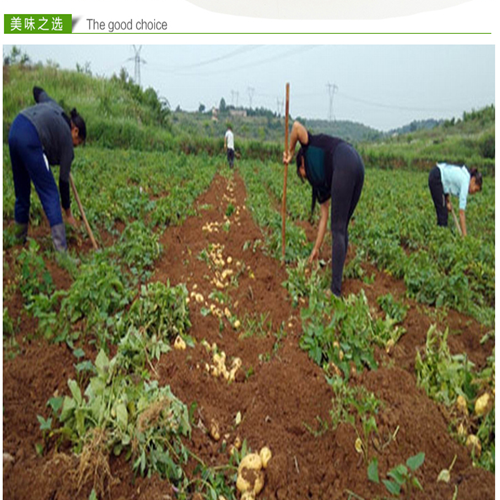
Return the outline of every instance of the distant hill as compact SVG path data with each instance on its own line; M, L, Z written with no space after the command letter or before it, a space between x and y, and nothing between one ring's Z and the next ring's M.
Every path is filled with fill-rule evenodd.
M344 120L336 120L332 121L316 119L307 119L298 117L297 119L302 123L313 133L323 133L338 137L353 143L376 141L384 137L384 133L360 123Z
M429 130L443 124L445 120L428 119L424 120L415 120L411 122L411 123L395 129L392 129L385 134L389 136L395 135L399 135L418 131L419 130Z
M32 90L34 85L42 86L67 112L75 106L86 120L88 133L87 144L109 148L123 148L148 151L183 151L188 154L224 155L223 139L228 123L232 124L235 135L237 152L244 158L272 159L279 161L283 149L284 133L284 117L266 109L246 109L223 105L216 113L200 107L199 112L171 111L167 100L159 97L153 89L142 89L124 72L110 78L96 77L84 68L77 67L76 71L62 70L54 64L31 64L20 57L18 61L4 58L3 73L3 134L4 150L11 122L20 110L34 104ZM485 171L494 173L495 161L495 106L491 105L482 109L464 112L462 118L442 121L432 119L413 122L388 133L384 133L359 123L342 120L330 121L297 117L311 132L331 134L356 144L368 166L379 168L426 168L438 161L477 166Z

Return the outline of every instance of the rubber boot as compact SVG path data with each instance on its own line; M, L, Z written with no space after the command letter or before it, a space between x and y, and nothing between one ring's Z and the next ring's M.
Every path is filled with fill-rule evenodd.
M60 223L53 226L51 228L52 237L54 245L56 251L61 252L66 252L67 250L66 236L64 223Z
M16 222L15 224L14 235L17 242L17 243L22 244L24 245L26 242L28 230L28 223L20 223Z

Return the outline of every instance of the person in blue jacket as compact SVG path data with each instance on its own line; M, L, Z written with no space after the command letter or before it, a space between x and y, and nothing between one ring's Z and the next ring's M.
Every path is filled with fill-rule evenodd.
M449 194L459 197L459 218L462 236L467 236L465 213L468 195L476 193L482 189L482 175L477 169L473 169L469 172L466 166L460 166L443 163L439 163L429 172L428 184L435 207L437 216L437 225L446 227L448 223L448 213L452 208Z
M18 114L11 126L8 139L15 191L15 207L16 237L22 244L26 241L29 220L31 185L32 181L50 225L53 242L57 251L67 251L66 234L62 214L61 205L65 212L67 222L76 227L76 222L71 212L70 197L70 170L74 155L74 148L86 140L86 124L74 108L68 117L61 107L41 88L35 86L32 91L36 105L25 109ZM50 167L53 165L59 165L59 192Z
M343 271L348 245L348 225L360 198L364 180L364 165L360 156L354 147L341 139L324 134L311 135L302 124L295 120L291 130L289 151L284 151L283 162L287 164L293 159L297 142L301 145L296 157L297 173L302 180L306 179L312 187L312 211L317 200L320 204L320 218L317 236L314 246L309 258L310 264L319 257L319 252L326 233L329 214L331 219L332 245L332 269L331 292L337 296L341 296L341 288ZM331 210L329 210L329 202L331 198Z

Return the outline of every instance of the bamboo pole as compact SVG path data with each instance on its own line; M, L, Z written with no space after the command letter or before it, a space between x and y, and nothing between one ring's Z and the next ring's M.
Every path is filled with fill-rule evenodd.
M97 251L98 246L94 238L92 231L88 222L82 205L71 172L69 177L71 186L76 200L83 220L88 234L91 240L93 246Z
M284 172L284 182L282 202L282 253L283 263L285 258L286 232L286 204L287 182L288 164L286 162ZM285 118L285 152L288 152L289 132L289 97L290 85L288 82L286 85L286 95Z

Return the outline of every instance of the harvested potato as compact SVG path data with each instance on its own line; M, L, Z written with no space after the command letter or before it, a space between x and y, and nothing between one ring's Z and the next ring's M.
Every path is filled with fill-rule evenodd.
M481 444L479 439L476 435L470 434L467 438L466 442L466 446L471 453L476 457L480 457L482 449Z
M462 395L460 395L457 397L456 406L460 413L466 416L468 415L467 401L466 400Z
M460 423L457 428L457 432L460 437L464 437L467 435L467 431L463 423Z
M186 344L184 340L179 336L177 336L174 342L174 348L178 350L185 350L186 348Z
M216 441L218 441L220 438L220 432L218 422L213 419L212 418L210 425L210 436Z
M242 459L238 468L239 475L244 468L255 470L260 470L262 467L262 461L260 457L257 453L249 453Z
M491 410L492 406L491 401L490 403L491 397L489 393L485 393L477 399L475 403L475 414L480 417L485 415Z
M237 481L236 485L238 490L243 493L246 492L252 492L257 495L263 489L265 476L261 469L257 470L257 469L244 468L241 473L238 474Z
M393 349L395 344L394 339L392 339L392 338L388 340L385 347L386 347L386 352L389 354L392 350Z
M264 447L260 450L259 455L261 459L263 469L267 468L267 466L272 456L271 450L267 447Z

